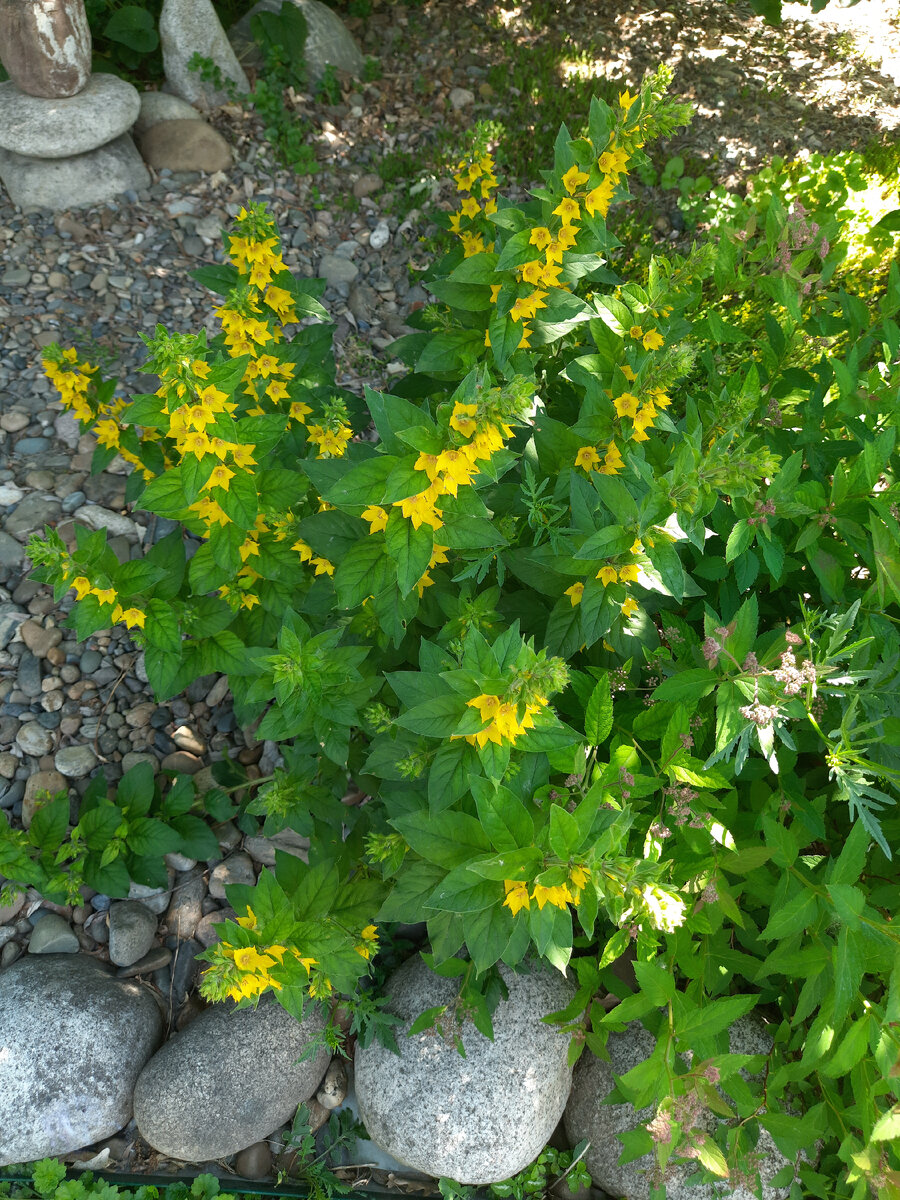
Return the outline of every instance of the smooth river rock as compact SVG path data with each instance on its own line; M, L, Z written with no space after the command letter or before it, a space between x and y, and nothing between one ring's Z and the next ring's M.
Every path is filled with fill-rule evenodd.
M132 1117L132 1095L136 1079L162 1038L162 1013L151 992L136 981L115 979L101 963L80 954L26 956L0 972L0 1166L66 1154L118 1132Z
M463 1058L450 1040L431 1029L407 1038L409 1028L423 1010L453 1001L460 981L438 976L417 956L404 963L388 980L389 1009L404 1021L397 1029L399 1057L376 1042L356 1053L355 1084L360 1116L371 1140L401 1162L434 1176L448 1176L462 1183L481 1185L503 1180L525 1168L543 1149L564 1111L573 1073L567 1064L568 1038L557 1029L540 1018L567 1005L574 993L573 985L555 971L518 974L500 967L510 995L493 1013L494 1041L489 1041L469 1023L460 1031L467 1056Z
M115 75L94 74L84 89L71 97L52 100L41 99L21 93L11 81L0 84L0 147L17 154L47 159L59 159L91 151L113 140L131 128L140 112L140 95L132 85Z
M314 84L323 76L328 64L355 77L361 76L365 64L362 54L353 38L337 14L321 0L291 0L301 11L307 22L307 35L304 51L305 63L310 84ZM281 0L261 0L230 28L229 37L241 62L256 69L262 66L262 56L253 38L251 25L253 16L262 11L276 14L280 12Z
M188 64L195 53L212 60L226 79L230 79L241 92L249 92L249 82L232 49L211 0L164 0L159 22L159 29L166 80L173 92L186 101L206 107L215 107L228 101L227 92L204 83L199 73L189 70Z
M34 97L53 98L69 97L80 91L88 83L92 62L92 36L83 0L0 0L0 59L11 80L23 92Z
M324 1020L312 1007L301 1024L269 997L264 997L257 1008L238 1009L228 1000L205 1009L183 1031L176 1033L143 1069L134 1091L134 1113L141 1136L156 1149L169 1157L194 1163L231 1156L266 1136L293 1117L297 1107L314 1095L331 1058L323 1047L303 1062L295 1061L324 1030Z
M63 158L46 159L20 154L0 148L0 177L13 204L23 208L38 206L55 210L63 210L98 205L128 190L139 191L150 186L150 175L130 136L123 134L111 142L87 153ZM29 497L18 508L25 509Z

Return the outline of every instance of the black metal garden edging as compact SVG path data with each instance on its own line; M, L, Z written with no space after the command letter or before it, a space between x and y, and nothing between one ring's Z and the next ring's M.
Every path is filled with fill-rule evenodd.
M79 1164L67 1164L66 1180L76 1179L86 1170L90 1170L94 1177L114 1186L133 1188L144 1186L154 1186L162 1189L176 1182L190 1183L201 1174L210 1174L219 1181L220 1192L235 1193L241 1195L259 1195L298 1198L302 1200L310 1200L311 1193L308 1189L302 1188L263 1186L263 1181L255 1181L232 1176L220 1176L213 1172L185 1172L173 1175L158 1175L146 1174L134 1175L120 1174L87 1168ZM0 1182L32 1184L32 1174L7 1174L0 1167ZM370 1194L384 1195L384 1192L371 1189L348 1189L347 1196L335 1194L333 1200L351 1200L351 1196Z

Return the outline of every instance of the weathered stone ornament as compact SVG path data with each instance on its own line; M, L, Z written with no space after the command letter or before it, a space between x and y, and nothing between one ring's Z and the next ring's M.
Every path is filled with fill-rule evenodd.
M92 38L83 0L0 0L0 60L15 85L28 95L49 99L71 97L83 89L90 78L92 55Z

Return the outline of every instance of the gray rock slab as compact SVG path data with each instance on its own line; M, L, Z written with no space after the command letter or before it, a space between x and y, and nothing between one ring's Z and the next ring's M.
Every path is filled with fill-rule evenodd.
M571 1093L564 1117L565 1130L572 1144L587 1138L591 1143L584 1158L595 1186L626 1200L648 1200L656 1161L649 1154L624 1165L618 1164L624 1148L617 1135L634 1129L654 1116L653 1106L636 1111L630 1103L606 1105L602 1102L614 1086L614 1076L621 1076L648 1059L655 1046L655 1038L638 1022L631 1022L623 1032L610 1034L607 1043L609 1063L585 1053L575 1068ZM726 1196L731 1200L755 1200L755 1184L738 1183L737 1187L687 1184L687 1180L697 1172L694 1165L669 1164L665 1177L666 1193L670 1200L712 1200ZM753 1159L760 1176L763 1200L786 1200L791 1186L773 1187L771 1180L788 1163L766 1130L761 1129ZM764 1023L752 1014L736 1022L728 1032L728 1044L720 1047L721 1052L740 1054L769 1054L773 1040ZM700 1114L699 1125L710 1134L716 1129L716 1118L709 1112Z
M68 922L59 914L48 912L35 925L31 934L28 950L32 954L73 954L79 951L78 939Z
M359 77L363 71L364 59L356 43L336 13L320 0L292 0L306 18L308 30L305 48L305 60L310 82L315 83L324 75L326 66L330 65L355 77ZM256 69L262 66L262 58L251 32L252 17L260 11L279 13L282 0L261 0L248 13L230 28L229 37L241 62Z
M74 518L78 521L94 531L103 529L107 530L108 536L125 536L131 538L137 538L137 528L134 521L129 517L94 504L85 504L74 511Z
M13 204L23 208L37 206L56 210L95 206L129 190L140 191L150 185L150 175L130 136L124 134L107 144L84 154L50 160L16 154L6 150L0 150L0 177Z
M249 92L249 82L225 34L211 0L164 0L159 26L164 68L167 82L176 95L190 103L213 108L228 101L228 93L203 82L199 73L188 70L188 63L195 53L212 60L225 78L232 80L241 92Z
M131 1120L133 1087L142 1068L162 1039L161 1011L151 993L136 981L115 979L104 966L84 955L26 956L0 973L0 1165L32 1161L47 1156L62 1156L115 1133Z
M312 1097L327 1067L330 1055L322 1049L305 1061L295 1061L324 1030L323 1018L311 1009L301 1024L270 998L262 998L258 1008L238 1009L229 1001L205 1009L183 1031L176 1033L145 1067L134 1090L134 1112L139 1132L158 1152L190 1163L225 1157L243 1150L292 1118L297 1106Z
M25 541L31 533L41 531L46 523L55 523L61 515L61 504L57 498L33 494L28 496L17 505L14 511L5 518L4 525L6 533L21 541ZM0 150L0 179L7 183L4 164L7 158L19 158ZM13 203L20 203L10 192ZM27 201L26 203L41 203L41 201Z
M349 259L339 254L326 254L320 260L318 269L320 276L333 286L343 283L352 283L357 277L360 269Z
M113 140L131 128L140 112L140 97L136 88L116 75L95 73L83 90L67 98L46 99L27 95L19 91L11 81L0 84L0 147L18 154L48 159L65 158L93 150Z
M542 971L519 975L501 967L510 995L493 1013L494 1041L490 1041L469 1024L461 1031L467 1057L461 1057L453 1043L430 1030L410 1037L405 1036L416 1017L426 1009L451 1002L458 993L458 982L434 974L418 956L405 962L388 980L389 1009L404 1021L397 1031L399 1057L377 1043L356 1051L355 1084L360 1115L371 1140L401 1162L432 1175L478 1185L499 1181L519 1172L541 1152L564 1111L573 1073L567 1063L568 1040L558 1029L542 1022L542 1017L567 1005L575 988L557 972Z
M109 912L109 952L111 961L120 967L129 967L145 956L152 946L157 930L157 918L144 904L135 900L125 900L111 905Z
M226 898L226 887L237 884L253 886L256 881L256 877L253 861L248 853L240 851L231 855L225 860L214 867L209 878L209 895L215 899L222 900Z
M186 101L170 93L159 91L148 91L140 95L140 111L133 130L135 136L139 137L157 123L172 120L196 120L201 118L200 112Z

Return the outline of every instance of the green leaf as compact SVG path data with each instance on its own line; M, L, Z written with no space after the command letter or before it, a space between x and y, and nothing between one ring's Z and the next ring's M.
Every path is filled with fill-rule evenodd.
M473 776L470 780L471 789L475 798L479 821L493 848L499 852L531 846L534 840L534 821L522 801L502 785L495 788L486 781Z
M739 520L732 528L727 538L725 559L727 563L731 563L743 553L751 544L755 535L755 528L748 525L747 520Z
M127 47L139 54L145 55L155 50L159 44L159 38L152 13L135 5L127 5L114 11L103 29L104 36Z
M91 850L102 852L113 837L123 818L121 810L113 804L106 802L90 810L81 817L77 827L83 836L86 847Z
M461 866L450 872L425 903L424 908L453 913L466 913L480 911L496 903L499 897L500 887L496 882L483 879Z
M254 526L258 511L258 497L254 477L246 472L238 472L229 482L228 490L218 487L211 488L209 493L220 505L223 510L240 529L247 530Z
M584 839L579 825L574 816L559 804L554 804L550 811L549 832L549 840L550 846L556 856L565 862L579 850Z
M650 962L634 962L633 967L641 992L651 1000L655 1006L663 1006L674 1000L676 988L674 976L661 961L657 960Z
M164 474L149 483L142 493L140 500L141 507L145 510L166 518L178 518L185 512L189 503L182 486L180 467L167 469Z
M420 811L389 821L420 856L445 868L453 868L464 864L477 855L490 851L491 846L487 836L476 818L463 813L446 811L436 814L425 811Z
M144 630L148 643L163 653L180 656L182 651L181 636L177 618L171 607L164 601L155 598L148 601L146 608L146 619Z
M129 769L122 777L117 787L116 794L117 804L131 816L144 816L152 804L155 788L155 779L153 767L148 762L142 762Z
M513 933L513 918L509 909L500 904L495 904L484 909L474 912L466 912L463 916L463 924L466 946L479 974L497 962L503 954Z
M434 547L434 531L426 523L415 529L411 520L403 517L399 510L392 510L385 531L385 542L388 552L397 565L397 581L402 596L408 595L427 571Z
M219 855L219 847L217 839L205 822L199 817L189 814L172 817L170 823L173 829L179 834L180 840L179 851L189 857L204 861Z
M892 1109L883 1114L876 1123L870 1136L871 1140L876 1142L900 1140L900 1104L895 1104Z
M653 693L654 701L672 700L677 701L687 700L692 702L700 699L712 691L717 681L715 676L711 671L701 668L692 668L679 672L663 680Z
M860 928L860 922L859 918L865 906L865 895L860 889L848 884L827 883L826 887L830 898L839 917L845 925L854 930Z
M716 1000L709 1004L680 1013L680 1005L676 1005L675 1030L678 1037L689 1042L693 1038L708 1039L731 1027L735 1022L753 1009L760 999L759 995L739 995Z
M406 865L376 916L377 922L394 921L413 923L420 919L423 906L445 876L445 870L431 862L415 861Z
M593 690L585 712L585 735L590 745L598 747L606 740L612 728L613 720L613 704L608 674L605 671Z
M139 817L129 823L127 842L130 850L135 854L141 856L162 856L166 854L181 851L182 839L178 832L161 821L153 818Z
M28 841L34 846L46 851L55 851L65 838L69 819L69 801L67 792L63 792L56 798L42 805L35 810L28 833Z
M844 841L840 854L834 863L830 875L830 884L853 884L859 879L866 865L869 840L869 836L861 822L856 822Z
M326 497L330 503L338 505L363 506L380 504L384 496L388 479L400 460L395 457L382 454L366 460L347 471L336 484L327 489Z
M816 894L810 889L804 888L801 892L785 905L771 914L768 923L760 936L765 940L782 939L807 929L816 919L818 912L818 904Z

